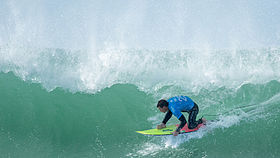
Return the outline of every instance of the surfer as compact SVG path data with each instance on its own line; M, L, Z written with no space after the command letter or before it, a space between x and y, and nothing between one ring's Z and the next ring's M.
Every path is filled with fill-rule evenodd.
M199 109L197 105L193 100L186 96L178 96L170 98L168 100L162 99L158 101L157 107L161 112L166 113L166 114L161 124L157 126L157 129L161 129L166 127L166 124L170 118L171 118L172 114L178 118L181 122L177 129L173 132L173 135L176 136L178 135L180 131L185 125L187 123L185 118L183 114L180 112L187 112L189 113L188 122L188 127L189 129L193 129L197 127L198 125L199 124L204 123L207 121L203 118L202 118L197 121L196 122L196 117L199 111Z

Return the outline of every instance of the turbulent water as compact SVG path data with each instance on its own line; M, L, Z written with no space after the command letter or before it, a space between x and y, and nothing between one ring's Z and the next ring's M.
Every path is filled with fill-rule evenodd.
M74 158L91 157L95 158L142 157L218 158L246 157L244 158L280 157L279 117L280 107L280 22L280 2L276 0L268 2L260 1L189 1L147 1L143 0L125 1L58 1L46 0L34 1L0 0L0 157L24 158L37 157L59 157ZM212 121L196 132L177 136L152 137L139 134L134 131L155 128L165 116L156 108L157 100L177 95L187 95L197 103L200 109L198 116ZM174 116L168 123L179 123Z
M165 51L132 50L104 51L84 56L81 51L76 52L57 49L46 49L42 50L34 49L20 49L22 56L15 55L12 49L1 49L1 55L0 92L1 156L6 157L171 157L280 157L279 149L280 141L278 134L280 129L279 124L280 85L279 81L280 49L244 50L222 50L205 53L197 50ZM203 116L215 122L195 133L187 134L176 137L149 137L138 134L134 131L155 127L165 116L156 109L156 100L182 94L190 96L200 107L199 117ZM179 122L173 118L170 123Z

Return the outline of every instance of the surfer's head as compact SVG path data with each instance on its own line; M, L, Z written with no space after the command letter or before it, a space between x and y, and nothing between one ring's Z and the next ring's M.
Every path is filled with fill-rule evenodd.
M160 111L164 113L168 111L168 102L166 100L162 99L158 101L157 107Z

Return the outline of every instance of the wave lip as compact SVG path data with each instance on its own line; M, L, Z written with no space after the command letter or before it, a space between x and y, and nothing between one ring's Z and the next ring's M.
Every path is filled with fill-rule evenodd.
M115 84L134 84L141 90L152 93L159 90L164 87L174 85L189 91L196 91L202 88L224 87L235 88L247 83L260 83L267 82L271 80L279 80L280 76L280 49L275 48L242 50L200 50L196 49L188 50L161 50L127 49L122 50L110 49L106 49L93 52L83 50L77 51L61 49L41 49L19 48L11 48L7 47L0 50L0 62L1 66L0 71L5 72L13 72L24 80L41 83L46 89L51 90L57 87L61 87L74 92L80 91L85 92L94 93L111 86Z

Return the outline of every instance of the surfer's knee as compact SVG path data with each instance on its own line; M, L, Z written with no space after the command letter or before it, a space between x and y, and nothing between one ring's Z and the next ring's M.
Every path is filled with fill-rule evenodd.
M197 127L196 126L195 124L191 124L189 123L188 127L189 129L193 129Z

